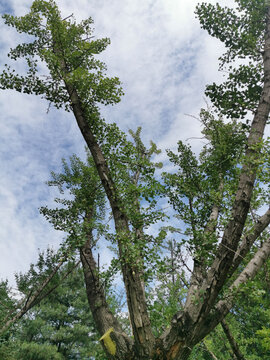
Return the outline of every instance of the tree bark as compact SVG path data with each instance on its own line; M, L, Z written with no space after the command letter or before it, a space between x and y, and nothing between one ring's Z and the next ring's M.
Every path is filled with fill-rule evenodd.
M252 280L259 270L270 255L270 237L257 252L247 265L246 267L230 287L225 299L219 301L213 309L212 313L208 316L204 322L199 321L195 322L189 315L187 310L182 311L175 315L172 321L170 328L166 330L159 340L157 350L156 349L157 354L162 354L161 357L157 357L157 359L182 360L186 360L191 353L193 347L212 331L226 316L233 306L234 301L241 284L243 284L248 280Z
M111 312L107 303L102 285L100 284L97 266L92 253L92 234L88 234L88 239L84 245L80 250L80 257L83 268L86 287L86 292L90 309L91 309L92 315L98 331L101 336L105 334L109 329L113 329L109 335L115 345L115 354L114 349L107 346L107 341L102 341L103 347L109 359L123 359L126 357L132 359L132 351L133 343L129 337L124 332L119 322Z
M270 223L270 208L269 208L264 215L259 218L257 222L254 226L253 231L245 236L242 240L234 256L233 262L230 270L228 276L229 277L233 274L242 261L243 259L248 253L250 249L256 240L260 235L267 227Z
M264 242L262 246L257 252L237 278L229 288L225 299L220 299L213 309L212 314L208 318L206 322L207 326L202 328L201 334L198 336L202 339L210 332L222 321L233 307L234 300L236 296L239 291L241 285L254 278L258 272L270 255L270 238Z

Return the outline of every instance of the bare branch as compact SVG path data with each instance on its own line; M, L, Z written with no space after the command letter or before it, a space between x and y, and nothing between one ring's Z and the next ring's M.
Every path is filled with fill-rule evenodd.
M72 17L73 17L74 14L72 12L72 14L61 20L64 21Z

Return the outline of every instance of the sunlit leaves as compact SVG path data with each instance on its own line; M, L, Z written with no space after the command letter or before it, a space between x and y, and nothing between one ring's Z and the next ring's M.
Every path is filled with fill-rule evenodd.
M105 214L105 195L92 160L88 153L87 165L83 162L75 155L70 158L70 165L63 159L63 173L52 173L52 180L47 183L51 186L57 186L61 194L66 195L55 199L56 203L61 206L52 209L45 207L41 207L40 211L48 221L52 223L55 229L69 233L64 247L68 246L74 249L78 248L84 244L91 230L96 230L101 233L105 227L102 224Z
M244 117L249 110L254 111L259 100L262 88L263 78L262 60L264 37L266 8L263 0L249 0L247 1L237 0L238 7L234 9L223 7L218 4L215 5L203 3L197 6L196 13L199 19L202 28L207 30L210 35L219 39L226 47L226 53L220 57L220 70L225 71L228 75L226 80L220 84L207 85L206 93L217 107L224 115L234 118ZM240 60L240 65L235 65L235 62ZM245 63L241 64L241 59L245 59Z
M184 235L182 242L193 254L196 258L202 256L206 259L211 259L219 238L217 232L212 234L205 231L207 226L214 227L221 231L228 218L227 210L230 206L234 198L236 181L238 177L241 160L246 141L245 129L235 121L225 122L221 116L217 117L210 109L206 110L202 109L200 115L200 120L203 125L202 133L205 137L206 143L203 147L198 158L192 151L190 146L186 145L182 142L178 142L178 154L168 151L168 155L172 163L175 165L176 171L171 173L166 173L163 175L166 186L166 192L172 205L177 213L177 218L183 221L185 225ZM215 204L219 212L219 221L215 221L209 226L209 218Z
M69 97L64 83L71 85L78 93L84 106L92 108L97 112L97 104L113 104L119 102L123 94L119 79L115 77L110 78L105 75L106 65L93 57L105 50L110 42L108 38L93 40L92 27L93 20L90 18L78 24L72 16L62 20L58 9L54 1L35 0L33 3L29 14L19 17L8 15L3 16L7 25L15 27L19 32L34 36L29 43L23 43L10 50L9 57L13 60L25 58L29 69L26 75L17 74L8 66L0 76L1 89L14 89L19 92L40 95L58 108L64 107L66 111L70 109ZM40 60L46 64L49 74L38 74L37 65ZM61 70L61 64L65 63L66 71Z

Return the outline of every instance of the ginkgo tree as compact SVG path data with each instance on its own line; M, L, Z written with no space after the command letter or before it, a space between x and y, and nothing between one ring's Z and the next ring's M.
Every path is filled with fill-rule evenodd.
M80 178L83 182L75 183L74 202L62 201L63 208L54 210L44 208L43 212L56 228L63 229L69 233L66 250L78 248L83 266L88 300L107 359L188 359L194 347L218 325L231 310L238 293L246 282L254 277L270 254L270 238L266 230L270 222L269 195L269 156L268 143L264 136L270 109L270 5L264 0L236 0L236 9L203 3L197 7L196 13L203 28L223 42L228 51L220 58L221 69L227 71L229 77L221 84L208 85L206 91L214 106L214 111L202 110L200 117L207 143L198 157L194 155L190 146L179 141L178 153L168 152L169 158L176 167L173 173L163 175L162 186L155 176L156 164L152 163L151 155L158 152L154 143L148 150L142 143L139 130L132 134L133 142L128 140L115 124L109 125L100 115L99 104L113 104L119 102L122 95L119 79L106 77L106 65L94 57L109 45L109 39L93 40L91 18L77 24L73 16L63 19L54 0L35 0L28 14L21 17L3 15L6 25L15 27L17 31L32 36L33 41L21 44L10 50L9 57L14 60L25 58L28 68L27 73L20 75L7 65L0 77L0 89L13 89L20 92L39 95L56 107L72 112L91 155L87 168L75 160L73 176L69 171L69 179L55 176L53 180L60 188L65 182ZM174 233L179 255L184 248L193 260L193 268L189 277L184 274L174 290L179 296L178 310L166 324L157 330L154 318L149 312L153 309L150 287L160 278L149 268L166 271L166 259L155 255L161 251L167 230ZM111 264L121 271L125 288L131 331L125 331L106 298L93 252L98 229L111 241L116 249L117 263ZM158 198L166 196L176 214L179 224L173 218L170 226L163 227L156 237L149 236L146 230L165 217L158 205ZM100 223L99 205L107 200L109 204L116 231L110 235ZM45 63L48 72L41 73Z

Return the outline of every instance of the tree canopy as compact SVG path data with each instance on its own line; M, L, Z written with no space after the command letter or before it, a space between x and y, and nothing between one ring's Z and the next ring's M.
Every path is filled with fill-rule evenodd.
M26 59L27 73L19 74L8 65L0 75L0 88L40 96L57 108L62 108L73 114L87 147L86 163L74 155L68 160L63 160L63 172L53 173L48 185L57 187L60 193L55 208L43 207L39 210L56 230L66 231L67 236L49 267L41 266L39 273L21 277L19 283L24 284L23 297L19 304L14 304L6 283L2 285L4 303L11 309L6 319L1 312L3 334L25 314L36 310L37 304L50 304L56 312L55 296L58 286L54 281L68 261L81 261L86 292L94 326L107 359L185 359L223 356L220 341L222 330L227 340L224 346L236 359L254 359L241 335L244 323L248 324L247 339L256 342L262 357L269 353L268 322L261 322L261 326L254 326L255 314L250 309L251 303L259 307L268 320L266 289L261 270L269 265L267 261L270 251L269 225L270 221L269 195L270 165L269 141L264 134L269 123L270 101L270 4L263 0L237 0L235 9L204 3L196 7L196 14L203 29L224 43L227 51L220 58L220 70L226 70L228 75L223 83L207 85L206 94L213 103L199 113L205 145L197 156L189 145L179 140L177 153L169 150L167 154L173 168L173 172L156 172L162 165L153 157L160 152L152 141L149 148L143 143L140 127L125 134L116 124L107 122L101 117L100 105L117 104L123 94L119 78L106 76L106 65L95 57L109 45L109 39L93 39L92 18L77 23L73 16L63 19L55 1L35 0L26 16L3 15L5 23L30 36L30 42L20 44L8 52L11 60ZM112 288L112 277L120 272L125 289L125 302L121 312L107 292ZM96 247L106 240L115 255L108 270L100 269ZM70 315L63 323L79 333L84 329L84 317L78 324ZM60 294L69 301L73 296L63 287ZM64 337L61 344L72 336L63 328ZM172 216L164 209L164 201L170 205ZM42 345L37 341L29 347L33 350ZM40 311L35 314L35 321L39 321ZM60 338L53 328L49 332ZM77 345L73 342L72 349L66 351L74 351ZM82 284L77 294L81 298ZM61 345L56 355L61 357ZM50 319L44 319L49 327Z

